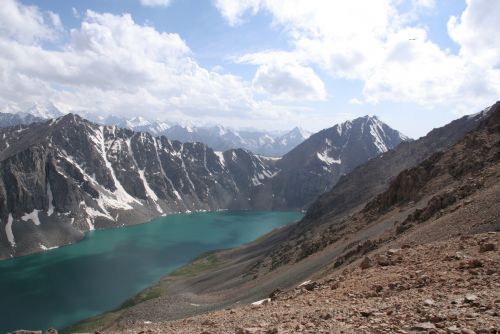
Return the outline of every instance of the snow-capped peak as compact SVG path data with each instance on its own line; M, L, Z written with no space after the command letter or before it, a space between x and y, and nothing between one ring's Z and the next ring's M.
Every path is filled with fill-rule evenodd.
M57 118L64 115L64 113L59 110L53 103L48 103L43 105L39 103L35 103L34 105L26 110L26 113L37 117L46 119Z
M310 137L312 133L304 129L299 127L295 127L286 135L289 136L295 136L304 139L304 140Z
M127 121L127 125L129 128L133 128L141 126L146 126L151 125L151 122L143 117L141 116L137 116L139 117L134 117L130 119Z

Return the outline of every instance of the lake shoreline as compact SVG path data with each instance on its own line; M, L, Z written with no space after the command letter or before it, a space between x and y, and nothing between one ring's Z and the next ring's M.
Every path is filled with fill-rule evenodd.
M46 305L47 309L64 307L56 304L58 296L71 296L75 301L79 299L79 303L68 307L69 313L82 312L82 315L71 324L87 318L89 314L84 305L93 305L97 302L93 295L106 297L105 305L97 314L118 308L132 297L138 295L180 268L187 266L204 254L248 244L275 229L301 219L302 214L296 211L266 212L242 211L225 211L221 212L176 214L155 218L144 224L131 225L124 229L106 229L93 231L91 237L88 233L83 240L68 247L62 247L53 250L0 262L0 269L9 277L3 278L5 285L14 284L13 291L9 292L0 309L8 314L13 312L23 301L18 299L22 291L36 294L30 298L39 304L48 297L54 299L53 305ZM41 280L32 287L22 285L32 276L38 277L36 269L47 267L49 271L37 278ZM63 265L65 272L75 276L76 281L66 280L57 273L57 267ZM89 284L94 288L83 294L78 287L83 279L80 274L88 277L83 284ZM109 268L123 272L118 277L122 282L105 278L109 274ZM59 325L64 320L50 321L51 317L49 313L45 320L48 326L59 328L68 327ZM46 297L36 296L37 290L51 289L52 285L54 291ZM118 283L136 287L116 292ZM37 314L41 309L33 306L23 314ZM58 284L72 291L61 294L57 289ZM146 278L134 283L132 278L143 274ZM19 327L30 327L28 322L21 322ZM21 280L16 280L16 274L23 275ZM71 254L67 260L64 255L75 252L79 254ZM177 241L184 239L184 244L177 245ZM152 252L152 255L143 255L143 252ZM102 252L110 254L104 257L100 256ZM161 245L161 249L155 249L157 244ZM212 222L204 223L204 218ZM13 269L17 266L21 266L19 270ZM113 265L117 261L119 267ZM11 302L13 307L7 307ZM15 329L10 327L5 330Z

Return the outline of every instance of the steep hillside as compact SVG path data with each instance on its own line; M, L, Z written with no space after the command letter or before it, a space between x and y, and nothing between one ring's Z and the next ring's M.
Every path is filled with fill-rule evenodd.
M416 246L404 244L402 248L382 249L371 256L375 259L390 259L391 262L375 261L368 267L358 261L340 270L312 281L308 280L287 291L276 290L265 299L258 301L253 305L235 305L224 310L175 321L161 322L150 321L138 322L126 328L116 327L105 329L101 333L240 333L244 334L287 333L351 333L355 334L388 333L471 333L498 333L500 326L498 321L500 292L499 276L500 270L500 234L485 233L473 236L457 237L444 241L427 243Z
M278 197L283 202L275 204L277 206L303 208L316 199L318 195L331 189L343 175L347 174L357 166L379 155L392 149L402 142L409 139L382 122L376 117L365 116L321 131L315 134L284 156L277 164L281 171L273 181L273 188Z

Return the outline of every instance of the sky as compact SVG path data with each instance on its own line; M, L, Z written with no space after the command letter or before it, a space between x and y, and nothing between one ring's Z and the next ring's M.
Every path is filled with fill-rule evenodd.
M486 0L169 0L0 0L0 111L21 112L36 104L43 106L54 105L63 112L92 113L103 115L137 116L198 125L219 124L237 128L284 130L296 126L315 131L367 114L374 115L409 136L416 138L463 115L477 112L497 101L500 94L500 1Z

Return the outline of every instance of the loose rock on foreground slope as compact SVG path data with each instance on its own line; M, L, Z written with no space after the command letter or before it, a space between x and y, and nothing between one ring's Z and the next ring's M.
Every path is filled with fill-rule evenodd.
M497 333L500 329L500 234L491 232L472 236L465 236L448 240L415 246L404 245L399 249L382 249L349 265L342 271L327 276L315 282L309 282L287 292L277 291L259 305L246 305L181 320L159 323L145 323L132 325L129 329L118 331L128 333L354 333ZM111 330L103 333L116 333Z

